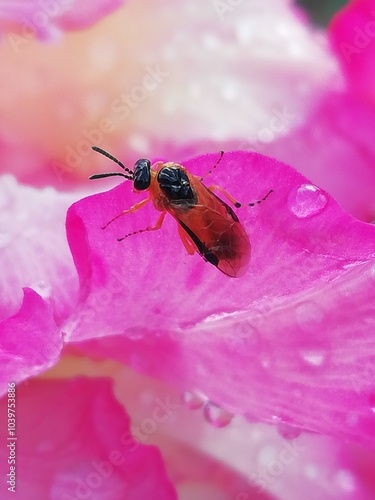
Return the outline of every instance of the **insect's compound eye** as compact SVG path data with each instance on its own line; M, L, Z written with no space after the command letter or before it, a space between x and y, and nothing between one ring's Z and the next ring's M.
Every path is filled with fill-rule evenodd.
M139 191L145 190L150 187L151 179L151 165L150 160L146 159L140 159L135 162L134 168L134 177L133 184L135 189Z
M161 189L165 192L169 199L174 200L194 200L194 195L191 188L189 180L185 172L181 168L171 167L165 167L159 171L158 177L158 181Z

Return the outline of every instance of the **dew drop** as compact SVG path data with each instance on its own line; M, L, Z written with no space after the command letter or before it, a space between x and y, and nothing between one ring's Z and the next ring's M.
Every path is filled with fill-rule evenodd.
M323 210L329 200L321 189L316 186L309 184L302 184L299 188L295 188L288 196L288 204L289 208L294 215L299 218L308 218L317 214Z
M296 308L296 320L299 326L305 331L312 332L316 331L317 328L321 322L324 318L324 313L321 307L316 303L312 301L306 301L299 304Z
M276 429L279 435L285 439L288 440L293 440L300 436L302 429L301 429L297 426L285 421L281 420L276 424Z
M186 408L193 410L198 409L202 407L207 398L206 398L200 393L196 391L184 391L182 394L181 398L183 403Z
M300 353L302 358L308 365L313 366L315 367L320 366L324 363L325 359L325 352L322 350L302 350Z
M204 407L203 412L206 421L213 425L214 427L221 428L229 425L233 418L233 414L226 410L211 402L207 402Z
M223 338L226 344L234 348L246 348L247 351L253 353L261 351L261 337L259 332L254 325L253 325L248 321L239 321L241 322L234 323L229 326L228 331Z
M141 326L135 326L130 329L125 331L127 335L130 339L134 340L138 340L143 339L147 334L147 332L144 327L143 329Z
M274 415L272 418L276 425L276 429L279 435L285 439L291 440L296 438L302 434L302 430L291 418L287 417L282 417Z
M265 370L269 370L271 367L271 359L269 355L264 353L260 353L258 356L258 359L261 365Z

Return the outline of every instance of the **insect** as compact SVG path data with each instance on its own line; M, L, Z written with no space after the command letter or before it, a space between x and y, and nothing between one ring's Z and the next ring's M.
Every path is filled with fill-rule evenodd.
M140 159L135 162L134 170L127 168L115 157L98 147L92 146L93 150L100 153L118 164L125 172L116 172L91 175L89 179L98 179L113 176L121 176L133 182L133 187L136 192L147 191L148 197L121 212L108 222L103 229L119 218L127 214L135 212L151 201L156 209L161 213L155 225L128 234L117 240L121 241L130 236L147 231L160 230L167 212L178 222L178 233L187 252L192 255L197 251L208 262L230 277L241 277L245 272L250 260L251 248L249 238L233 209L213 192L219 190L237 209L242 205L222 188L216 185L207 187L202 182L202 178L191 174L188 170L181 165L171 162L166 163L158 162L152 165L148 159ZM263 198L247 205L253 206L265 200L274 190L270 190ZM219 164L224 153L222 151L218 160L209 173Z

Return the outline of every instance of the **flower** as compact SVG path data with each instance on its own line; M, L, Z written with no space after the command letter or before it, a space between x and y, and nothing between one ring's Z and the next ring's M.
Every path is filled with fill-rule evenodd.
M106 346L106 355L136 369L140 361L143 372L181 387L197 387L220 405L234 413L268 421L276 414L307 429L369 445L373 439L375 428L371 399L375 395L372 379L374 369L372 323L375 312L370 304L363 310L363 296L372 303L375 262L374 226L357 221L347 214L323 191L286 165L254 153L230 152L224 154L215 178L219 184L228 186L236 199L258 199L272 187L276 190L261 206L239 212L242 224L248 229L252 243L252 260L245 279L232 280L201 261L201 257L185 255L172 220L160 231L128 238L125 243L117 242L123 231L131 232L152 222L152 208L132 213L130 222L119 219L103 231L101 227L125 206L132 206L137 195L131 196L126 182L109 192L91 196L73 205L67 215L67 235L81 283L80 303L63 328L70 341L99 340L93 343L95 356ZM212 154L184 162L185 167L201 176L216 160L218 155ZM355 416L356 424L345 420L348 414ZM255 188L242 180L248 178L253 179ZM324 410L325 419L318 418ZM306 399L301 409L301 397Z
M129 5L91 30L69 35L60 47L39 46L36 38L49 38L55 27L73 27L58 17L16 52L5 28L5 67L14 69L2 94L2 165L12 165L18 179L35 187L26 186L5 175L0 182L2 229L0 240L2 262L0 344L3 360L1 412L16 398L16 413L7 411L10 432L16 418L18 464L16 481L20 498L30 498L30 490L39 498L132 498L142 498L158 487L162 498L203 498L301 498L311 486L314 498L373 498L375 487L373 479L375 409L373 319L374 227L366 222L373 218L373 126L372 67L368 63L372 46L372 2L354 1L330 24L331 50L325 35L308 27L305 16L286 0L234 5L215 1L206 5L183 2L177 18L168 2L159 1L153 18L144 18L144 4ZM153 223L157 215L151 204L101 229L111 218L140 199L127 181L105 193L92 194L106 183L82 184L85 176L106 169L104 159L90 151L93 143L114 152L129 167L138 156L182 162L194 175L205 175L217 161L219 150L226 150L221 162L206 180L222 186L245 205L275 191L256 208L243 206L237 213L253 244L251 262L244 277L231 280L197 255L189 256L179 240L174 219L167 217L161 231L135 235L120 243L116 239ZM8 449L0 449L1 475L10 474ZM63 19L77 18L79 27L87 21L80 11L70 10ZM110 459L114 449L121 452L127 467ZM367 46L358 47L359 36L367 36ZM69 248L62 228L67 208L66 227ZM59 189L37 187L52 183ZM269 156L242 150L254 149Z
M11 3L6 0L0 1L0 22L3 28L7 33L7 38L9 43L13 50L17 53L34 38L51 41L55 41L61 37L64 31L79 30L90 26L106 15L120 6L124 2L121 0L98 0L94 2L71 0L59 0L31 1L15 0Z
M333 18L330 28L330 37L339 59L342 67L345 73L347 84L351 91L356 93L372 107L374 98L374 82L375 74L372 62L374 54L374 46L373 39L375 36L375 4L373 0L359 0L351 2L338 14Z
M159 451L154 447L141 445L133 439L129 431L130 420L113 396L108 379L76 378L68 380L34 380L17 390L18 403L16 412L17 420L16 435L10 439L3 426L1 433L3 443L7 443L9 473L6 482L7 491L16 492L19 498L44 498L69 500L73 498L107 498L116 499L150 497L160 499L175 499L176 495L166 475ZM1 399L1 414L7 414L6 399Z

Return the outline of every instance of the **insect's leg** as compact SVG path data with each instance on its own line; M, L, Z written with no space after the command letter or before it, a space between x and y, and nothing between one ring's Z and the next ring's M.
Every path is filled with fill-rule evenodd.
M178 225L178 232L181 240L186 250L187 250L188 254L192 255L196 252L196 248L195 246L189 237L180 225Z
M148 226L147 228L138 230L130 233L120 238L117 238L118 241L121 241L130 236L148 231L155 231L160 229L163 223L165 216L167 212L162 212L160 216L154 226Z
M220 186L216 185L212 185L207 188L211 191L215 191L216 190L221 192L236 208L240 208L241 207L241 203L240 203L234 198L224 189Z
M247 206L253 207L261 203L267 199L270 194L274 192L274 190L272 189L270 190L269 190L267 194L262 198L253 202L249 203L247 203Z
M124 210L121 212L101 228L103 229L107 228L110 224L119 218L129 213L135 212L141 208L152 199L149 197L135 204L131 207L128 209Z
M201 181L206 177L212 173L214 169L218 166L221 161L224 154L224 151L220 151L220 155L218 159L211 169L207 172L206 173L203 177L200 178Z
M217 190L224 194L227 199L237 208L241 208L242 204L236 200L225 190L220 186L216 185L212 185L207 188L212 191ZM253 207L261 203L267 199L270 194L274 192L272 188L264 197L258 200L245 204L248 206Z

